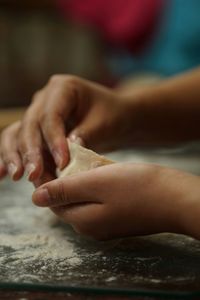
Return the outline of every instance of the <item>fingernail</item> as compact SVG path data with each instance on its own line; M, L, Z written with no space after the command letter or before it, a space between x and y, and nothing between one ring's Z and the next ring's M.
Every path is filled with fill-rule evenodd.
M57 151L53 151L53 156L56 164L58 168L62 168L63 160L61 154Z
M14 163L10 163L8 166L8 172L11 177L12 179L16 173L18 169L16 165Z
M71 136L70 134L70 138L69 136L70 141L75 143L79 145L83 145L84 144L83 139L74 134L72 134Z
M28 163L26 166L26 172L28 180L31 181L31 176L33 172L34 172L36 168L34 164L32 163Z
M41 188L37 190L33 195L33 200L34 204L37 204L35 205L40 206L45 207L49 205L50 201L50 196L48 190L45 188Z

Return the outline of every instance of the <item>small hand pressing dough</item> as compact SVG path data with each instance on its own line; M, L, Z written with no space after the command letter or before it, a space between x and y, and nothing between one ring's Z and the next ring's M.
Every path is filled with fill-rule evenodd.
M79 173L79 172L86 171L102 166L114 163L114 161L112 161L103 156L101 156L94 152L75 143L73 143L68 140L69 151L70 155L70 161L68 165L64 170L60 172L59 177L63 177Z

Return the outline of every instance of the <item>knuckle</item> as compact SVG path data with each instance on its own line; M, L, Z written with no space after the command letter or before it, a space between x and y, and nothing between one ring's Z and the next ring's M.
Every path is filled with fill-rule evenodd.
M54 84L52 85L56 84L55 85L60 84L60 82L62 82L65 77L65 75L57 74L53 75L52 75L49 80L48 84L51 84L49 85Z
M74 75L53 75L50 79L48 85L52 86L57 89L57 91L63 90L65 91L66 89L68 97L68 102L69 100L70 99L75 99L79 94L83 92L83 90L82 85L83 87L82 80L80 78Z
M37 103L40 99L41 94L42 96L43 90L44 89L42 89L37 91L33 94L31 102L33 104Z
M15 129L14 126L16 124L13 124L9 126L2 131L0 139L2 146L3 148L5 141L9 141L9 142L13 139L14 129Z
M66 195L64 183L62 182L61 182L58 184L59 194L57 197L58 200L62 202L60 203L65 203L66 199Z
M63 182L57 182L56 185L56 189L54 191L50 191L50 199L52 199L52 203L56 204L55 203L55 202L60 204L62 205L66 204L66 198L67 198L66 196L65 187Z
M12 127L14 126L11 125L7 127L2 131L1 136L2 140L3 139L9 136L11 131L12 131Z
M54 75L50 78L49 83L51 85L53 85L57 87L58 88L63 86L64 85L66 86L68 90L76 90L79 85L80 85L80 81L79 77L78 77L74 75Z
M21 135L18 140L18 148L22 155L23 154L24 155L27 151L27 146L26 139L24 139Z
M5 163L8 164L11 162L16 161L17 157L17 154L16 153L12 151L12 152L7 153L3 152L2 155L2 157Z
M73 75L67 75L66 78L66 83L72 94L77 94L79 90L80 90L82 85L81 82L80 78L77 77Z
M71 85L74 86L72 85L76 86L79 82L80 84L80 78L74 75L66 75L65 78L66 82Z
M82 82L80 78L73 75L67 75L65 79L66 80L65 83L67 87L68 93L69 98L67 99L71 99L73 101L74 99L83 98L80 96L83 96L84 92L84 90Z

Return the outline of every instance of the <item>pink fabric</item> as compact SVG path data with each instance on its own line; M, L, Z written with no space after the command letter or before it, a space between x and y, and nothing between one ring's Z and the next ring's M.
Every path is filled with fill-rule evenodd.
M57 0L62 10L67 17L70 17L76 21L95 27L106 40L116 46L125 47L129 49L137 51L143 48L151 37L159 18L163 4L163 0Z

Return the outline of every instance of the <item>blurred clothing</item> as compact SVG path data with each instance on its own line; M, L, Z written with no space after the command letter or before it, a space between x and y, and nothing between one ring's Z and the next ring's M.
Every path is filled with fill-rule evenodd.
M136 53L144 48L150 41L157 24L158 24L162 9L163 0L108 0L66 0L58 0L62 10L68 18L72 18L80 23L86 24L95 28L108 43L120 48L131 50L131 52Z
M162 23L152 46L143 58L143 68L168 75L176 74L200 65L200 0L168 0L169 3L166 10Z
M151 44L141 56L137 57L129 52L112 51L109 56L108 62L113 73L119 77L128 75L141 70L147 71L153 73L157 73L166 76L174 75L180 73L197 66L200 65L200 0L168 0L163 11L163 16L156 33L155 34Z
M200 0L194 0L120 0L58 0L66 16L70 17L79 22L89 25L97 30L104 38L110 46L108 50L108 64L113 74L117 77L122 77L127 76L136 72L144 71L156 73L167 76L182 72L200 64Z

